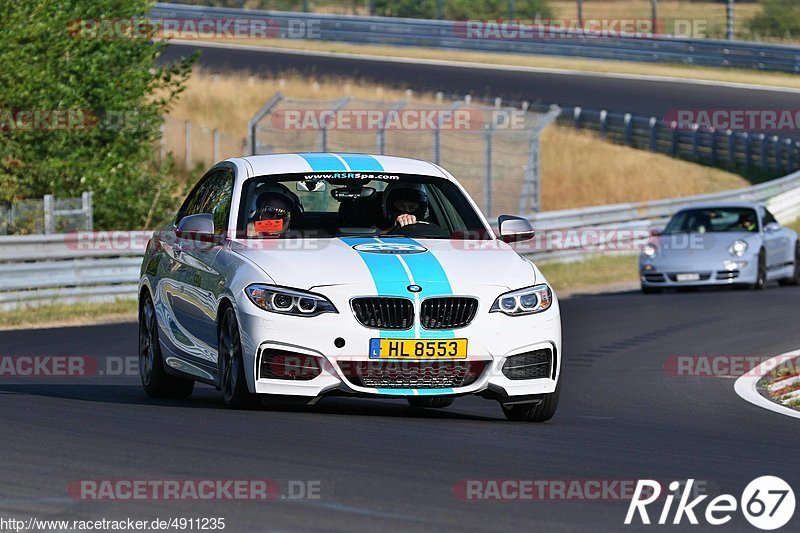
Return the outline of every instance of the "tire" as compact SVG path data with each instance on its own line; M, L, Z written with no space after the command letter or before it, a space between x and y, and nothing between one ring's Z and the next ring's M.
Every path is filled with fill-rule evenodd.
M560 385L556 389L553 393L543 395L543 399L541 403L533 405L526 405L526 404L506 406L502 405L503 412L509 421L522 422L535 422L540 423L550 420L556 412L560 393Z
M147 293L142 302L139 315L139 369L141 381L146 394L150 397L157 398L185 399L192 394L194 386L193 380L167 374L165 370L159 341L157 320L151 296Z
M759 252L758 261L758 269L757 278L755 282L752 286L752 290L765 290L767 283L767 269L765 252L763 250Z
M789 278L783 279L779 281L780 284L785 286L792 285L800 285L800 242L798 242L795 247L794 268L793 275Z
M455 398L449 397L432 397L428 398L424 397L411 397L406 399L412 408L446 408L453 404Z
M229 407L235 409L249 408L255 404L256 395L249 392L247 385L241 345L241 338L234 310L229 307L223 313L219 329L218 363L219 377L219 384L224 403Z
M654 287L642 285L641 290L642 294L659 294L663 292L663 288L658 287Z

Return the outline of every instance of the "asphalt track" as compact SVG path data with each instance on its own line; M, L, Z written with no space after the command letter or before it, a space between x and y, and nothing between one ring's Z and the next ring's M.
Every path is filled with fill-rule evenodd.
M634 292L573 297L562 302L564 331L563 395L559 410L552 422L537 425L506 422L496 402L464 397L444 411L414 411L401 400L327 399L310 409L228 411L214 389L200 386L188 401L154 401L145 397L135 376L67 384L51 382L0 385L0 517L124 518L227 517L228 531L490 531L620 531L623 527L627 503L574 501L465 502L453 495L454 484L465 479L610 480L694 478L705 482L710 491L739 495L750 479L769 474L781 476L797 490L800 484L797 450L800 427L794 420L754 407L734 394L733 379L673 376L663 366L672 355L774 355L800 347L796 310L800 289L771 287L765 292L717 291L644 296ZM77 479L212 479L317 480L321 482L321 500L257 502L90 502L67 498L66 484ZM0 332L0 354L74 354L98 356L134 356L137 347L135 323L79 328ZM739 512L723 530L754 531ZM712 528L684 524L682 530L702 531ZM784 530L798 530L797 516ZM671 526L651 526L650 530L677 529Z
M273 75L289 71L328 76L346 76L421 91L442 91L449 94L471 93L476 96L494 97L545 104L554 104L662 117L670 110L687 109L737 110L760 109L796 109L800 100L798 92L785 92L716 85L620 78L591 74L569 74L421 64L417 62L404 62L335 57L307 54L289 53L272 50L225 49L197 44L172 44L164 53L161 60L170 61L189 54L195 50L201 50L200 65L213 71L248 71L263 75Z

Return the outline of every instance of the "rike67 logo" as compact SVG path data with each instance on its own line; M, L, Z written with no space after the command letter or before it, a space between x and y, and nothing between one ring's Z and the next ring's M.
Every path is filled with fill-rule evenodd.
M694 525L699 524L698 516L704 519L706 523L714 526L723 525L729 522L738 509L752 526L762 530L775 530L784 526L791 520L795 509L795 495L790 485L780 478L772 476L764 476L751 481L744 490L739 501L731 494L721 494L706 502L708 495L699 495L690 500L695 479L690 479L684 484L677 481L671 482L668 487L669 491L663 498L661 484L654 480L638 480L624 523L628 525L639 522L646 525L652 524L648 509L656 512L661 505L660 513L652 518L659 524L681 524L684 519ZM673 504L677 498L678 502L673 511Z

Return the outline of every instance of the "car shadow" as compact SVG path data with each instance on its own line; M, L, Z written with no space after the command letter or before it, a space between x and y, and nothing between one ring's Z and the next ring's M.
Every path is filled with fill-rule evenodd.
M175 407L221 411L231 411L224 404L218 391L208 386L197 386L191 397L181 400L148 398L143 392L140 385L33 384L2 384L0 388L0 395L30 395L58 399L129 405L141 405L155 407ZM452 407L441 409L423 409L410 407L403 399L385 399L328 397L320 399L315 405L296 405L277 403L260 403L246 410L246 412L273 412L280 413L391 417L422 419L442 419L484 421L506 421L498 409L498 417L457 411L459 399ZM491 401L481 400L489 405Z

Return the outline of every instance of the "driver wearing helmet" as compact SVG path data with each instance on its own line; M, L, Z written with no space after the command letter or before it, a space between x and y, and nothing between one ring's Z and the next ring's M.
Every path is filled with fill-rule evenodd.
M293 220L297 220L302 214L302 204L297 196L282 184L275 183L260 187L256 191L255 209L248 221L247 238L274 238L283 236L289 230Z
M383 230L384 234L397 228L418 223L425 217L428 207L428 198L423 186L419 184L412 183L392 182L385 189L383 195L383 212L387 228Z

